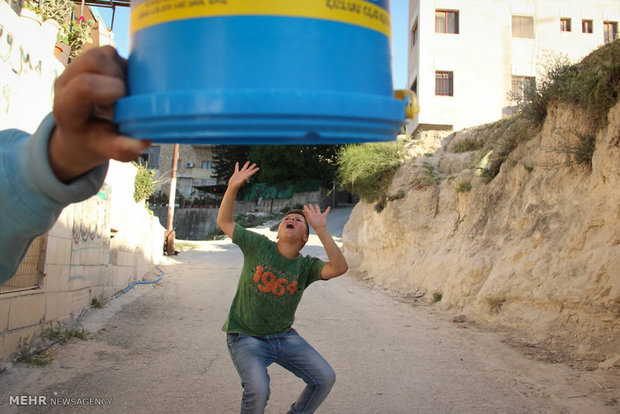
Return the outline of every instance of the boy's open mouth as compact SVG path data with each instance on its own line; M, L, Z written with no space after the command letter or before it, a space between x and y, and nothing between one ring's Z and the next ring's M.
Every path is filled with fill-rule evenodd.
M289 228L294 229L295 227L292 223L288 223L287 225L286 223L286 228Z

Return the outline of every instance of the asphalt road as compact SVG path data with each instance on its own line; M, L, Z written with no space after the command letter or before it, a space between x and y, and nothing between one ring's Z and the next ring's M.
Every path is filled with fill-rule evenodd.
M307 292L297 312L296 328L331 364L338 375L334 389L318 413L617 413L618 384L617 373L580 371L561 364L550 364L530 359L504 342L502 335L470 324L453 322L453 316L432 307L412 304L396 294L371 287L354 277L345 275L331 281L315 283ZM138 285L128 293L108 303L104 309L90 311L84 320L84 326L94 333L89 341L74 340L56 348L53 362L44 368L14 367L0 377L0 412L209 413L237 413L242 389L229 356L221 328L234 294L242 258L239 249L228 240L201 243L200 247L171 258L161 268L164 272L162 281L154 285ZM284 413L303 388L303 381L274 364L270 369L272 393L266 413ZM21 406L9 405L9 396L28 395L46 397L47 406ZM338 209L330 217L330 228L337 238L350 209ZM304 253L322 254L315 235ZM73 399L73 405L51 405L52 401L62 403L61 398Z

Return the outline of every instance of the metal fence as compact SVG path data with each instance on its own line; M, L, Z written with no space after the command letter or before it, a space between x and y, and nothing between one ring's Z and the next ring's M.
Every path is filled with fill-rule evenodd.
M0 294L36 288L40 287L42 282L45 250L47 243L47 233L36 238L31 244L23 260L14 276L6 282L0 286Z

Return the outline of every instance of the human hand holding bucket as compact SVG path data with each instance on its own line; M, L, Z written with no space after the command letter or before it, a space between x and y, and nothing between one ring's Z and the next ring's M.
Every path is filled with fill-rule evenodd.
M283 0L133 0L131 15L131 49L128 72L128 96L117 103L115 119L122 133L137 138L148 138L155 142L170 142L218 144L326 144L394 140L401 128L412 97L402 93L395 99L392 85L389 0L306 0L300 3Z

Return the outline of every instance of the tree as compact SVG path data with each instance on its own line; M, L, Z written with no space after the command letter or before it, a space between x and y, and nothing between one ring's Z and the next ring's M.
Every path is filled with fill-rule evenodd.
M250 146L231 145L229 146L223 145L213 146L213 167L215 171L215 174L219 181L227 183L229 178L233 174L235 162L242 164L249 159Z
M306 179L320 180L323 185L330 186L335 179L337 167L336 161L340 145L317 145L311 146L279 145L277 146L217 146L213 147L215 173L219 180L227 181L233 172L235 161L242 163L249 160L257 164L261 169L256 180L270 185L281 186L291 182Z
M339 145L289 146L255 146L250 149L249 158L261 168L258 179L270 185L281 186L287 183L304 179L313 179L320 180L323 185L329 186L334 181L337 167L336 163Z

